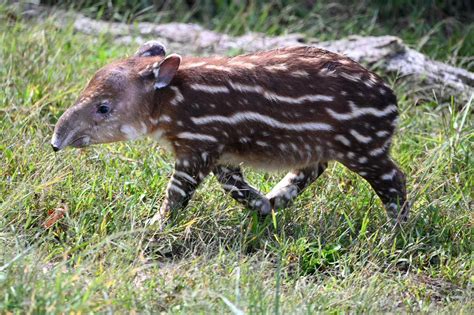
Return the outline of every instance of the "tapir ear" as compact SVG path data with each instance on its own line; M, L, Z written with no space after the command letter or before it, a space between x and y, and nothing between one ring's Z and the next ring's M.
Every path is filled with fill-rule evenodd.
M166 55L166 51L165 46L161 43L157 41L149 41L145 43L137 50L137 51L134 56L137 57L145 57L156 56L160 56L164 57Z
M160 89L168 86L176 74L178 70L181 60L181 56L175 54L171 54L164 59L157 67L153 69L153 72L155 79L154 89Z

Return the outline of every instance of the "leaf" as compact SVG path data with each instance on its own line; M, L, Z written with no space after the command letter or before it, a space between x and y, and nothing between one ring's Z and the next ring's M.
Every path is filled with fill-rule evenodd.
M50 209L48 212L48 216L46 220L44 221L43 226L46 230L52 226L64 216L68 210L68 206L65 204L61 204L60 206L54 209Z

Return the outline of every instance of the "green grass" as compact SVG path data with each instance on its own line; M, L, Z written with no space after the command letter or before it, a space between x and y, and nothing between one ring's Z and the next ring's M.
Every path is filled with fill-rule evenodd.
M401 231L393 231L379 202L368 184L336 163L287 210L262 222L223 193L215 179L210 178L204 183L183 215L160 232L145 229L145 221L159 207L172 166L172 158L149 140L98 146L83 150L68 150L54 155L49 144L54 124L60 115L74 100L88 79L101 65L135 51L136 47L116 46L107 36L90 37L54 27L53 18L40 22L14 18L14 11L0 4L0 267L0 313L102 312L119 311L186 313L259 313L422 312L473 313L473 201L474 171L472 158L474 134L472 103L453 98L445 103L432 98L418 104L408 96L410 91L392 77L387 78L397 93L402 114L399 131L394 142L393 155L407 174L410 196L414 203L410 220ZM281 177L248 170L248 178L260 189L268 191ZM67 215L49 229L42 227L50 209L68 206ZM439 46L450 48L446 42L437 42Z
M114 5L108 0L44 0L43 3L60 5L64 8L74 8L93 18L124 22L149 21L160 23L178 21L199 23L211 29L236 35L248 32L262 32L272 35L291 33L300 33L309 39L327 40L354 35L395 35L400 37L409 45L433 58L474 71L474 6L470 0L452 0L448 1L430 0L361 0L357 1L341 0L322 1L306 0L252 0L240 1L206 0L187 1L181 0L139 0L113 0Z

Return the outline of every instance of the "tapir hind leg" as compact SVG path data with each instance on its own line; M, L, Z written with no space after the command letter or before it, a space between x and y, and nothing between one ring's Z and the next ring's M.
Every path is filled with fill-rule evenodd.
M389 216L391 218L396 222L402 222L407 220L409 212L409 205L407 201L405 176L388 155L386 155L370 161L370 164L355 164L347 163L347 167L361 176L370 184L382 201Z
M321 175L327 167L327 162L320 162L320 163L309 166L305 168L294 170L290 172L273 188L271 192L266 195L273 207L273 208L277 209L286 207L290 202Z

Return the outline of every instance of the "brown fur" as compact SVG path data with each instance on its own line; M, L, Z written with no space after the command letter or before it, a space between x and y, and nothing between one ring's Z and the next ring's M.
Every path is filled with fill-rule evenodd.
M250 207L266 214L273 207L285 205L323 172L328 161L339 161L368 180L382 199L392 217L407 217L408 207L404 206L406 199L404 176L390 159L388 153L397 118L396 97L378 76L347 57L312 47L294 47L232 57L190 57L179 60L177 56L164 57L160 52L161 47L155 45L155 56L142 56L150 48L146 47L137 55L111 64L98 71L81 96L77 104L63 115L56 128L53 146L62 145L84 146L89 144L118 141L146 134L156 138L171 149L177 159L175 176L171 180L161 214L186 205L199 182L213 169L226 190ZM259 168L294 170L266 198L246 184L238 166L242 163ZM78 143L61 143L60 138L66 138L68 130L76 130L77 135L69 137L69 141L83 134L90 138ZM104 99L113 106L109 116L99 115L93 112Z

